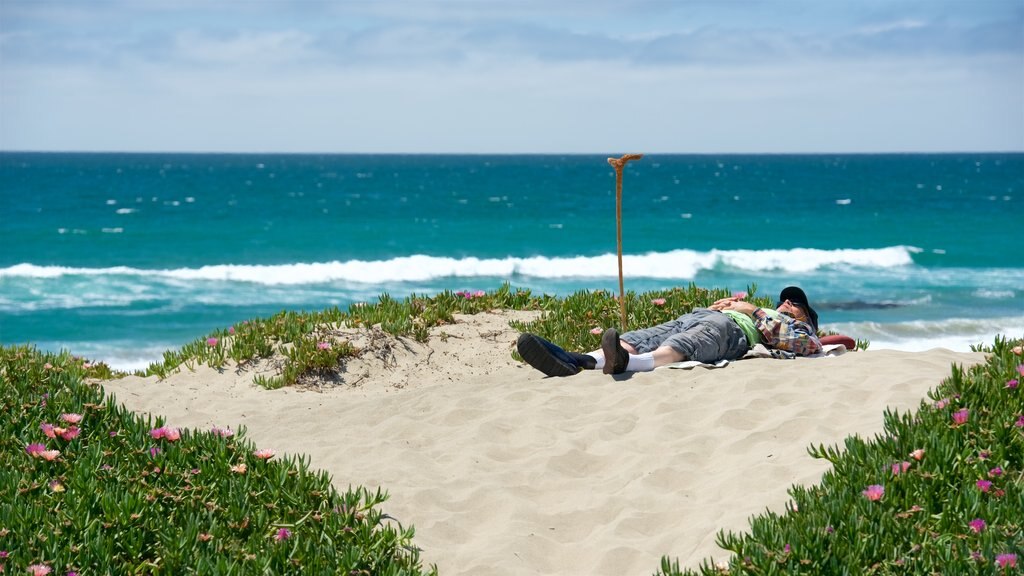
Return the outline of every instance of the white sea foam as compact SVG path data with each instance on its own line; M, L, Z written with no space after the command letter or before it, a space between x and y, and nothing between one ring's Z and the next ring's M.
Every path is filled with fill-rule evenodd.
M1012 338L1024 338L1024 316L1013 316L992 319L953 318L944 320L920 320L894 323L862 322L824 324L820 327L826 331L836 331L858 339L869 340L871 349L891 349L916 352L939 348L944 348L956 351L970 351L971 346L991 345L997 336Z
M54 278L71 275L91 276L110 275L159 277L168 279L249 282L267 285L294 285L346 281L373 284L423 281L439 278L505 277L526 276L541 278L603 277L614 276L617 270L616 255L606 254L598 256L560 257L454 258L420 255L407 256L375 261L358 260L274 265L239 265L227 264L165 270L151 270L126 267L84 268L19 264L0 270L0 277ZM702 271L723 267L736 270L802 273L834 267L864 267L878 270L912 265L911 247L897 246L877 249L848 249L826 250L816 249L707 251L682 250L623 256L623 267L626 274L638 278L692 280Z

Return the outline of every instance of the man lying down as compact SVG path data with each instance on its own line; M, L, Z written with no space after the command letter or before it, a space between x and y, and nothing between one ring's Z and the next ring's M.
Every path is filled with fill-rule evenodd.
M742 358L753 346L760 344L786 357L815 355L823 351L822 344L817 336L818 318L801 287L789 286L781 291L776 309L760 308L738 296L720 299L707 308L698 308L671 321L653 327L620 333L612 327L603 333L601 348L586 354L568 351L537 335L525 333L518 338L517 351L527 363L548 376L572 376L583 370L601 369L605 374L618 374L626 372L650 371L658 367L685 361L696 361L709 364Z

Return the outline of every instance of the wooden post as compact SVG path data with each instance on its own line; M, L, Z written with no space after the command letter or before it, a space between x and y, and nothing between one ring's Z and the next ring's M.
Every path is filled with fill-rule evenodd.
M614 168L616 175L616 214L617 236L617 251L620 297L619 299L620 307L621 326L620 331L628 331L625 303L622 256L622 179L623 169L627 162L640 159L644 156L641 154L627 154L619 158L608 158L607 161Z

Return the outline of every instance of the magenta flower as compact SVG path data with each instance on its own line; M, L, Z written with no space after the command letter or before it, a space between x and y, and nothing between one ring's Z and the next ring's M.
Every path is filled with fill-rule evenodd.
M975 533L980 533L986 528L987 524L982 518L976 518L967 524Z
M878 501L883 497L884 493L884 487L880 485L869 485L863 492L862 490L862 495L866 498L871 501Z
M957 411L952 414L952 418L955 425L963 425L968 421L969 417L969 410L965 408Z
M1013 424L1017 427L1024 427L1024 413L1017 418L1019 419Z
M151 456L152 457L156 457L161 451L159 447L155 447L155 446L150 448L149 452Z
M984 479L979 479L976 483L977 488L986 494L990 490L992 486L992 482Z
M69 424L76 424L80 423L83 417L81 414L73 413L65 413L60 415L60 419L65 422Z
M40 454L46 450L45 445L38 443L35 443L26 445L25 450L28 455L35 457Z
M276 532L275 539L278 541L282 541L287 539L291 537L292 532L286 528L281 528Z
M208 346L213 347L217 346L218 342L218 339L214 337L207 338L207 342Z
M666 302L666 298L656 298L651 301L653 305L660 306L664 306Z
M905 472L911 467L911 463L907 461L905 461L898 463L892 463L892 474L895 476Z
M1002 475L1003 474L1003 470L1002 468L997 466L989 470L988 475L991 477L998 477Z
M1017 379L1012 379L1008 381L1007 380L1005 387L1005 388L1010 389L1012 390L1017 388L1019 383Z
M1017 563L1017 555L1010 553L1003 554L996 555L995 562L996 566L1000 568L1016 567Z
M46 576L52 572L52 569L48 566L44 564L34 564L27 567L27 571L33 576Z

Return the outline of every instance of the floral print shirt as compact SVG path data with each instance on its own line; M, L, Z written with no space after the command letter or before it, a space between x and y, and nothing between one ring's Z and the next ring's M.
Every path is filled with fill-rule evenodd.
M773 315L758 307L753 314L755 327L762 336L763 342L768 348L790 352L796 355L805 356L816 354L822 352L823 347L814 330L809 324L795 319L783 314L772 311Z

